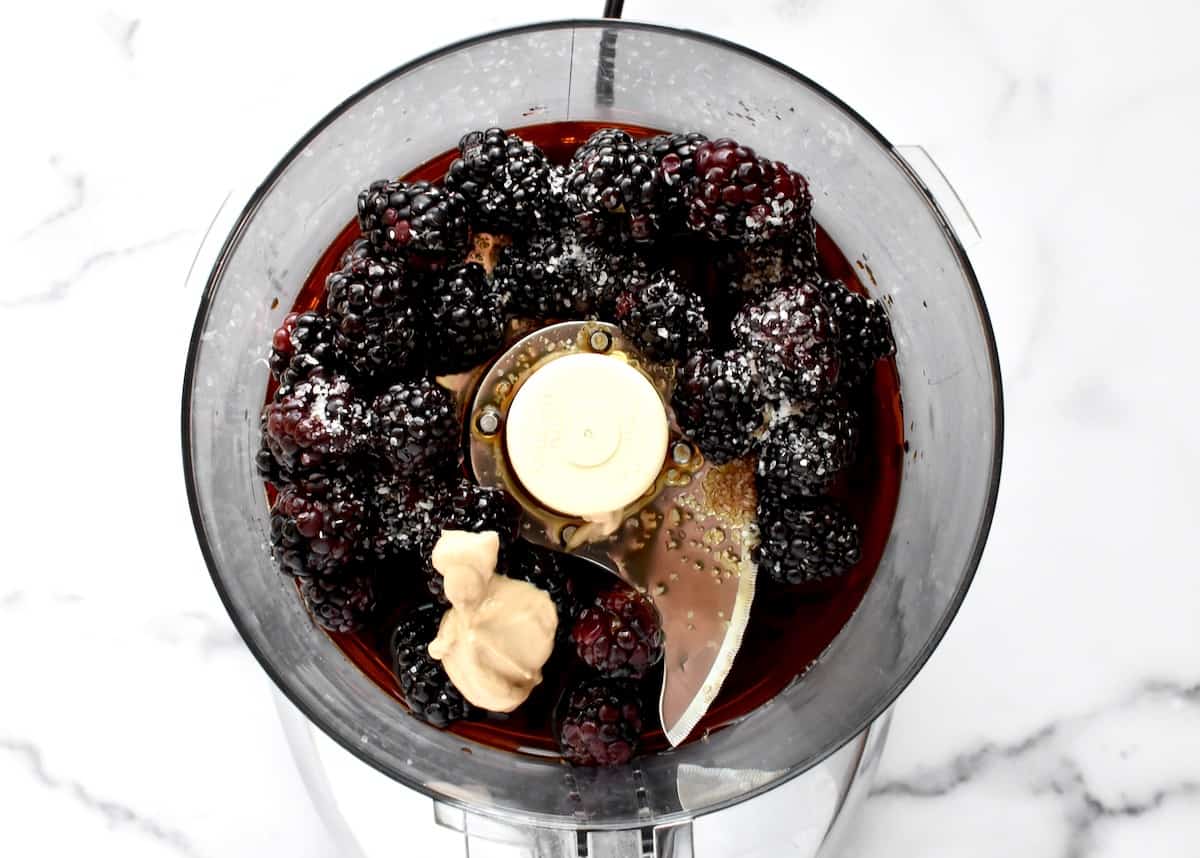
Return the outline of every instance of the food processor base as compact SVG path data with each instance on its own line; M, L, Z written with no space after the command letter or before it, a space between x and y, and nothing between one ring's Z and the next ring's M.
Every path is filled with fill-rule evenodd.
M727 808L665 827L612 831L553 830L502 823L435 801L395 781L360 761L314 726L277 690L274 694L285 734L311 798L343 858L389 858L398 854L464 855L473 858L775 858L784 855L799 858L832 858L867 793L884 746L891 718L890 710L820 764L766 792ZM726 791L732 778L746 791L776 774L694 766L680 766L677 787L682 806L704 806L708 790Z

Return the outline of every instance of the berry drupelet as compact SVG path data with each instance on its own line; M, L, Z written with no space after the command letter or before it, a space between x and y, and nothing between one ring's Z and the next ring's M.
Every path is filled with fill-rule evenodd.
M362 628L372 616L375 608L375 597L372 579L369 575L349 572L303 580L301 592L307 606L315 621L325 629L341 633L353 632Z
M459 156L451 164L445 178L445 187L460 194L466 203L469 218L474 229L511 233L528 232L548 220L561 194L561 179L542 151L535 145L499 128L490 128L483 131L472 131L462 137L458 143Z
M636 342L645 355L654 361L676 361L684 359L695 350L707 346L709 339L709 327L706 309L700 297L680 285L674 271L661 271L651 275L646 282L636 282L617 299L615 317L625 333Z
M816 496L826 493L837 475L853 461L856 452L858 431L856 415L835 402L825 402L804 413L781 417L769 426L759 446L757 470L760 496L771 494L783 497Z
M686 200L685 193L687 188L695 177L695 165L694 156L697 148L708 140L706 136L697 132L658 135L641 142L641 147L651 154L658 166L662 179L661 199L664 214L674 222L681 222L685 215Z
M403 266L399 261L378 255L369 255L354 259L326 279L326 312L334 327L334 344L348 366L363 379L372 380L394 377L415 362L420 324L414 306L415 299Z
M311 372L306 379L291 386L281 386L263 412L264 441L279 467L284 473L313 470L318 467L332 467L364 447L367 439L368 416L349 381L340 374L321 369Z
M393 478L379 482L367 499L373 519L378 525L374 532L371 547L381 561L420 555L436 542L441 532L439 503L439 493L445 491L445 486L431 485L428 477L421 477L414 480L407 478Z
M390 254L403 254L417 267L437 267L448 259L454 261L466 252L468 233L465 201L459 193L424 181L379 180L360 193L358 200L358 220L361 231L374 247Z
M895 342L886 311L880 301L848 289L840 280L822 279L817 284L838 328L839 334L840 371L839 382L842 387L849 388L859 384L868 376L877 361L895 353Z
M343 478L312 474L280 489L272 506L270 520L270 536L273 553L283 572L294 577L307 578L334 573L346 566L355 556L359 541L366 529L367 513L365 505L355 487Z
M580 659L603 676L614 678L626 677L640 679L662 658L664 643L660 619L652 602L632 587L622 586L600 593L592 604L581 611L571 631L571 638Z
M637 749L643 724L642 703L635 684L619 680L588 680L568 690L561 699L557 715L559 744L562 755L570 763L581 766L614 766L629 763Z
M812 402L830 392L836 385L840 368L837 325L814 283L804 282L780 289L761 301L747 306L734 318L733 327L735 342L750 352L767 397L778 400L788 399Z
M690 228L712 240L731 239L752 244L785 233L811 212L812 199L806 179L780 162L772 162L758 156L754 150L728 138L701 143L693 153L694 177L687 187L687 217Z
M586 317L611 319L619 292L630 282L645 276L645 266L637 256L619 252L604 244L580 236L573 231L565 230L559 233L537 233L502 250L495 274L495 285L505 298L509 315L545 321Z
M718 258L716 267L727 284L731 297L761 300L777 290L801 281L815 280L818 276L819 262L815 246L815 236L811 221L806 224L798 224L795 230L781 237L743 247L734 247Z
M662 178L657 161L652 154L639 146L631 135L619 129L606 128L595 131L576 152L567 168L564 197L567 208L583 231L595 235L627 232L634 241L652 241L657 234L660 215L660 193Z
M706 457L716 464L722 464L749 453L765 420L765 401L754 380L748 360L744 354L736 351L724 353L702 350L693 354L678 372L672 403L677 422L686 436L695 443Z
M440 662L428 655L428 645L436 636L443 610L440 606L429 604L415 608L400 622L391 639L393 666L404 701L413 715L438 727L446 727L451 723L471 716L472 708L446 674Z
M323 314L315 312L289 313L273 335L269 365L273 376L283 385L292 385L306 378L310 372L323 367L334 368L338 365L334 346L335 324Z
M860 548L858 528L850 517L832 501L826 500L798 503L775 497L765 496L760 498L758 513L760 543L754 551L754 558L759 570L765 572L774 581L793 585L817 582L842 575L860 559Z
M372 405L372 435L376 452L390 463L399 475L414 477L447 472L457 465L460 454L460 428L452 395L429 377L420 377L392 385L376 397Z
M429 289L424 298L429 326L425 349L427 369L436 374L458 373L474 367L498 351L504 343L505 317L501 297L490 282L482 265L472 262L450 268L436 277L429 278Z

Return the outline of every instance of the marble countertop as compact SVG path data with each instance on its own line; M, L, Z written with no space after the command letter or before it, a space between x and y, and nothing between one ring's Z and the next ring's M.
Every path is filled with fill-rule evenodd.
M846 851L850 856L1196 856L1200 837L1200 573L1192 545L1200 529L1197 383L1186 345L1194 341L1200 298L1186 254L1200 225L1196 156L1199 5L1167 0L1138 4L1050 0L986 3L804 0L718 4L629 1L627 15L713 32L771 54L807 73L863 112L894 142L925 144L967 202L984 238L971 252L993 316L1005 375L1008 425L1004 480L990 543L970 596L944 642L900 702L878 781ZM187 7L136 0L76 4L52 0L12 12L0 38L7 115L0 209L5 281L0 289L0 365L6 367L0 582L0 780L5 854L323 858L334 853L287 752L268 681L238 639L211 586L193 536L179 464L178 385L198 294L182 285L197 246L252 140L307 125L363 81L437 45L483 30L536 19L598 14L600 1L362 3L310 12L300 3L217 0Z

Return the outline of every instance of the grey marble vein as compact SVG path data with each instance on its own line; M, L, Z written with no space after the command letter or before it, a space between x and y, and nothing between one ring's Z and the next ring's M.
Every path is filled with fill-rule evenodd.
M913 778L878 782L871 792L871 796L899 796L921 798L934 798L943 796L955 789L974 780L998 761L1015 759L1043 746L1056 736L1059 727L1052 723L1015 742L1007 744L985 743L975 749L958 755L947 763Z
M1094 834L1096 826L1104 820L1138 818L1157 810L1169 801L1200 796L1200 782L1183 781L1158 788L1144 801L1108 805L1091 790L1082 772L1072 761L1063 761L1061 773L1047 784L1045 789L1066 803L1069 826L1064 858L1083 858L1094 849Z
M23 241L33 237L43 229L63 220L82 209L86 200L86 178L83 172L68 171L63 168L61 156L54 155L49 158L50 165L63 181L68 190L68 199L62 206L20 234L17 239Z
M0 308L17 308L34 305L58 302L66 298L72 289L93 269L113 260L136 255L142 252L168 244L184 236L191 234L191 230L181 229L133 245L98 251L86 256L71 274L53 281L40 291L10 299L0 299Z
M1022 758L1051 744L1068 726L1075 727L1092 722L1149 699L1200 705L1200 682L1190 685L1164 680L1147 680L1131 693L1112 704L1096 708L1070 718L1049 723L1012 742L1004 744L985 742L978 747L957 755L945 763L928 769L909 777L879 781L870 794L880 797L891 796L921 798L937 798L975 780L996 764ZM1178 787L1165 789L1178 791Z
M7 751L23 763L32 777L45 788L67 795L87 809L104 817L110 826L125 826L137 831L168 847L177 854L188 856L201 855L182 832L164 826L124 803L97 795L79 782L54 776L45 765L42 753L36 744L29 741L8 737L0 737L0 750Z
M1039 768L1050 771L1033 780L1031 795L1035 798L1049 796L1063 805L1067 824L1064 858L1084 858L1094 850L1096 827L1107 821L1139 818L1152 813L1170 802L1200 798L1200 780L1190 779L1169 780L1157 785L1141 798L1107 802L1099 791L1089 783L1083 768L1066 749L1056 744L1060 738L1066 740L1073 731L1084 728L1133 706L1147 704L1200 706L1200 683L1188 685L1164 680L1148 680L1119 700L1072 717L1049 723L1008 744L985 742L976 748L959 754L943 764L906 777L882 781L871 791L872 798L937 799L985 776L992 769L1007 764Z

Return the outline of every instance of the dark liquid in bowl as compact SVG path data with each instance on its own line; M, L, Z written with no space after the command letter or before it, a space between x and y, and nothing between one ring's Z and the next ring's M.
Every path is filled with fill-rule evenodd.
M861 447L857 463L842 476L833 492L858 524L862 541L860 562L844 576L832 582L799 589L777 586L761 576L744 643L723 689L689 741L737 720L771 699L811 665L839 633L862 599L882 555L897 505L904 441L898 376L893 361L880 361L854 404L863 418ZM514 714L455 724L449 729L462 737L506 750L543 754L557 754L552 728L552 713L563 686L572 679L567 664L559 664L556 657L545 669L546 680ZM381 614L372 626L358 633L330 635L346 656L398 701L402 698L390 667L389 639L399 617L420 598L420 587L398 587L381 600L393 609ZM717 319L730 317L736 308L723 305L715 268L703 243L682 240L666 248L665 254L704 296ZM565 164L577 147L595 130L612 124L569 122L527 126L514 131L541 147L555 163ZM350 223L317 261L293 307L297 312L312 309L322 304L325 280L343 252L360 234L356 223ZM858 291L865 291L853 266L818 224L817 247L822 271ZM458 152L453 149L410 172L405 178L439 181ZM644 680L647 710L656 710L661 673L656 671ZM644 752L668 747L660 730L654 725L643 735ZM631 134L641 137L659 133L653 129L623 125ZM394 574L420 581L421 569L396 569ZM598 571L593 586L604 585L606 576Z

